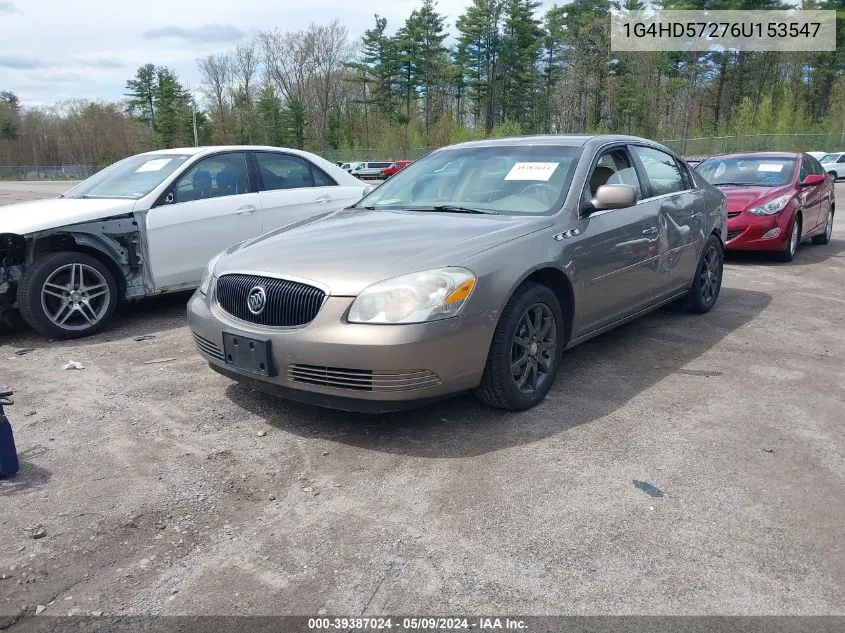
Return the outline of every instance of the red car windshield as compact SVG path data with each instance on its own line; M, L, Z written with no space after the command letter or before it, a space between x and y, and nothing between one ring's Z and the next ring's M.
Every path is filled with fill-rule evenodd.
M703 161L696 167L696 171L711 184L716 185L758 186L777 187L786 185L791 182L796 159L789 157L741 156L729 156L727 157L717 157Z

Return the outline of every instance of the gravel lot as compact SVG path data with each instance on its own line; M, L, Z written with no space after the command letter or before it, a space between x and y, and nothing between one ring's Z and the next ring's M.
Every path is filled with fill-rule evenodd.
M702 318L662 311L568 352L562 374L545 404L521 415L489 411L467 396L414 412L375 417L333 412L280 401L239 386L210 371L194 350L184 318L185 294L123 308L115 326L96 337L74 342L50 342L22 328L0 335L0 382L16 390L16 404L9 409L23 466L18 477L0 483L0 629L24 613L65 614L338 614L342 615L491 613L548 614L845 614L845 551L842 538L845 513L845 317L845 222L841 218L829 246L802 246L793 264L777 264L760 257L731 257L718 305ZM0 183L0 204L59 192L68 184ZM662 490L656 499L633 484L636 479ZM71 359L84 364L82 371L61 369Z

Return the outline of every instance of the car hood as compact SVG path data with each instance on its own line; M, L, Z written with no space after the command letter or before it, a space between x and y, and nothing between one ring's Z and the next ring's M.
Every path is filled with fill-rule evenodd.
M759 200L763 198L771 198L792 193L792 189L788 187L775 188L769 187L743 186L733 187L729 186L717 187L726 196L728 212L742 211L751 206Z
M52 198L9 205L0 207L0 233L11 233L23 235L67 225L90 221L132 212L135 200L105 199Z
M355 296L372 283L407 273L459 264L463 259L489 248L554 224L553 218L548 216L525 217L427 212L348 209L280 229L233 247L215 266L215 275L237 271L284 276L322 285L334 296Z

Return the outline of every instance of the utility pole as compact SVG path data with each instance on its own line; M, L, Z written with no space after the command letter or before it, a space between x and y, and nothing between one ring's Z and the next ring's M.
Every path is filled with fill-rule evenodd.
M198 135L197 131L196 110L196 103L192 98L192 118L193 126L194 146L198 148Z

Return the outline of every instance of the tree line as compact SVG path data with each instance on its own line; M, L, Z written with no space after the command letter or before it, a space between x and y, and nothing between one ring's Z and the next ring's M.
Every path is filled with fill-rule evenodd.
M255 143L296 147L325 153L331 150L426 148L482 137L537 133L620 132L662 139L766 133L804 133L845 131L845 0L804 0L804 8L837 9L837 51L809 53L783 52L622 53L610 51L610 14L613 9L642 10L641 0L577 0L543 11L536 0L473 0L451 26L433 0L423 0L401 24L390 24L380 14L360 38L353 38L338 20L293 31L265 30L233 49L198 60L203 99L196 104L173 69L147 64L125 83L125 99L118 103L71 101L48 108L22 108L13 92L0 92L0 164L105 163L145 149L201 144ZM663 0L665 9L782 9L791 6L779 0Z

